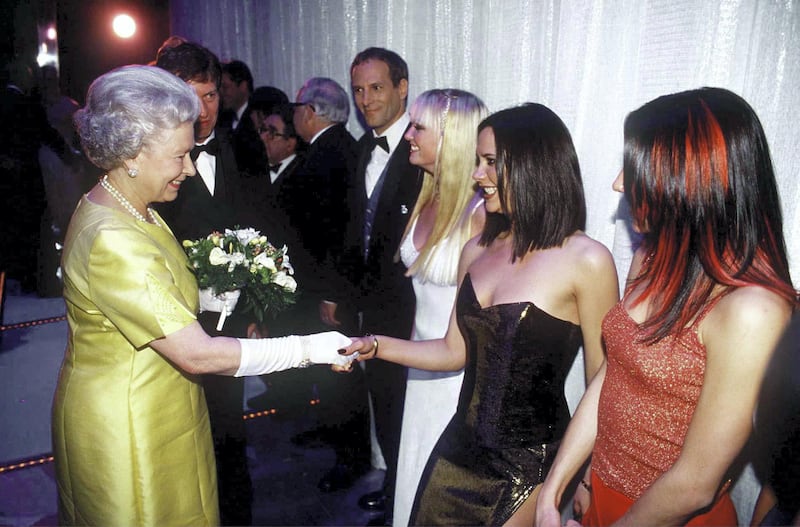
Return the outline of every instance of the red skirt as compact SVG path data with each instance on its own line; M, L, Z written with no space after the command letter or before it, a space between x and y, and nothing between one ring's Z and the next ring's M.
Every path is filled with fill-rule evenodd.
M589 527L602 527L612 524L624 515L635 501L606 486L599 477L591 473L591 504L581 520L582 525ZM685 526L738 526L738 521L735 508L728 492L726 490L720 493L711 508L706 512L693 517Z

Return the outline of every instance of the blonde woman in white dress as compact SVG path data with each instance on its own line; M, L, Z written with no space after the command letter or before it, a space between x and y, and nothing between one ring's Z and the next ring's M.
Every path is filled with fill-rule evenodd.
M446 333L457 290L457 270L461 250L467 241L481 232L485 218L482 196L476 194L472 178L478 125L488 112L482 101L471 93L453 89L437 89L424 92L415 101L410 111L411 125L405 135L411 146L410 161L425 172L423 186L400 248L400 255L412 279L416 300L416 309L412 340L440 339ZM409 368L400 445L394 506L394 526L407 526L421 475L434 445L455 411L462 382L463 370L454 372L436 372Z

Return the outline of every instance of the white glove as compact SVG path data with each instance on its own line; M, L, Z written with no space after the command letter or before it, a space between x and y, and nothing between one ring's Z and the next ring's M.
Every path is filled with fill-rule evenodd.
M304 357L312 364L332 364L340 366L347 366L359 355L356 353L349 356L339 355L338 350L348 346L352 343L351 339L336 331L331 331L304 336L300 336Z
M215 295L213 294L213 290L211 287L200 289L199 294L200 312L207 311L223 313L227 316L232 314L238 302L242 290L237 290L225 292Z
M334 364L347 367L358 354L343 356L339 354L338 350L351 344L351 340L340 333L333 331L304 336L292 336L263 339L238 339L241 347L241 358L239 368L235 374L236 377L264 374L296 367L304 367L314 364Z
M216 331L221 331L225 322L226 318L232 314L238 302L242 290L237 290L229 291L214 295L212 288L204 288L199 291L200 311L219 312L219 316L216 327Z

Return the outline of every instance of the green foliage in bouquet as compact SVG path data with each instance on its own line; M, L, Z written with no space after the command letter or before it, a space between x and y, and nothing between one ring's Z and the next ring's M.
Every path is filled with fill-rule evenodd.
M224 233L213 232L206 237L196 240L184 240L182 244L198 282L199 288L212 288L214 295L237 289L242 291L240 302L244 307L243 311L251 313L260 322L285 310L296 302L297 284L293 276L294 271L289 261L286 245L278 249L256 230L249 228L232 230L226 229Z

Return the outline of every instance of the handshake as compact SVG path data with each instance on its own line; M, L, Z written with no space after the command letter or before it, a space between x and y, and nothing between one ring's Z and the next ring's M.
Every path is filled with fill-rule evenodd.
M304 347L307 347L309 364L332 364L334 371L347 372L351 371L354 362L370 359L377 356L378 344L377 337L370 335L360 338L351 339L336 331L332 331L300 337Z
M364 339L351 339L336 331L331 331L309 335L261 339L239 339L241 351L240 367L234 376L258 375L286 369L307 367L313 364L331 364L334 371L341 372L351 372L353 362L375 357L377 350L377 339L373 337L373 346L362 353Z

